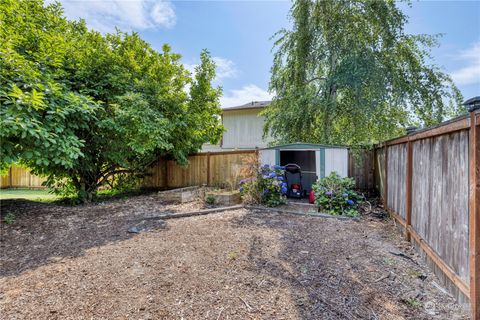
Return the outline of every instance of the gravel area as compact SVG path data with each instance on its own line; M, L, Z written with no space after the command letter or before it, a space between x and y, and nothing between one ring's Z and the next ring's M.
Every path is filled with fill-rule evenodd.
M244 209L215 213L209 215L165 220L141 219L165 213L193 211L204 208L201 202L176 205L162 203L153 195L81 206L69 207L16 200L1 201L2 216L12 211L17 217L13 225L1 224L0 253L0 314L3 319L468 319L468 313L441 289L436 278L421 261L418 255L401 237L390 220L364 217L359 221L327 219Z

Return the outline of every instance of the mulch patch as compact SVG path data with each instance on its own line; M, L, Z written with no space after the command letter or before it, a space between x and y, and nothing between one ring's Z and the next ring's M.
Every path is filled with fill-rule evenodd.
M391 221L372 217L365 217L356 222L242 209L208 215L167 220L147 219L142 222L141 218L167 213L195 211L204 208L200 202L178 205L162 203L153 195L74 207L68 207L24 201L1 201L2 215L12 211L18 217L13 225L2 224L0 243L0 314L7 319L467 319L469 314L438 286L438 281L406 242L402 240ZM141 233L127 232L135 226Z

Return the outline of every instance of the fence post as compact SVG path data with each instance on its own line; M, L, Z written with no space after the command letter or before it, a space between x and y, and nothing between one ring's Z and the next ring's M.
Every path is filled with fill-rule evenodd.
M12 172L12 166L10 166L9 171L9 188L12 188L13 183Z
M211 178L210 161L210 152L208 152L207 155L207 186L211 186Z
M389 212L388 207L388 146L389 145L385 144L384 157L384 196L383 194L384 202L384 207L387 213Z
M470 299L472 320L480 320L480 128L477 122L475 108L470 113L469 151L469 190L469 240L470 262Z
M407 157L406 180L406 225L405 229L407 241L411 241L410 227L411 225L412 201L412 184L413 162L413 150L412 143L409 138L407 145Z

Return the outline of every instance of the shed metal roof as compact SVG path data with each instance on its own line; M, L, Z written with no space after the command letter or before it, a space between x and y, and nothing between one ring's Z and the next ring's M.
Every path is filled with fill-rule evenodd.
M298 143L283 144L265 148L262 149L280 149L278 150L285 149L285 150L292 149L314 149L316 150L322 148L336 148L347 149L349 148L345 146L335 145L318 144L308 143L296 142Z

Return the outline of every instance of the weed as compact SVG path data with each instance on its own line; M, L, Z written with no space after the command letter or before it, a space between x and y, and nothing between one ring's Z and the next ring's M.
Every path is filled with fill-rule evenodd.
M216 201L215 197L210 195L206 197L205 202L210 205L214 205Z
M418 308L422 305L421 304L416 298L411 297L409 298L402 299L402 302L406 304L408 306L412 308Z
M230 252L228 255L228 259L231 260L236 260L238 257L238 253L234 251Z
M13 212L8 212L4 217L4 219L3 219L5 223L10 225L14 223L16 218L15 214L11 213Z

